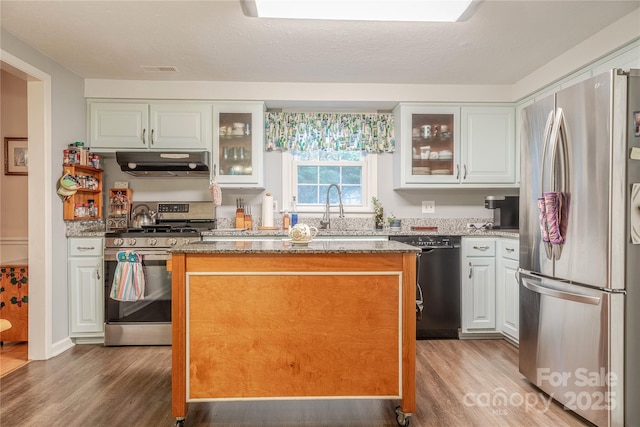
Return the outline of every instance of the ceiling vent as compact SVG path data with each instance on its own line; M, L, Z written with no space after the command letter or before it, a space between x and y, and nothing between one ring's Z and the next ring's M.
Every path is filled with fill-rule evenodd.
M171 73L178 72L178 69L174 66L142 66L140 67L144 72L151 73Z

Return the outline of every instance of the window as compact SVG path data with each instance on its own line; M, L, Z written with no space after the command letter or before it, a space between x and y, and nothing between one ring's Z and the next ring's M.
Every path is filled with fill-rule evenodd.
M359 151L308 151L296 153L283 152L283 199L285 203L282 209L288 209L293 196L296 196L298 209L302 212L323 212L325 207L327 190L332 183L340 186L342 193L342 201L346 212L357 213L371 213L370 200L372 195L376 194L376 172L377 154L365 154ZM338 191L331 190L329 204L338 205Z

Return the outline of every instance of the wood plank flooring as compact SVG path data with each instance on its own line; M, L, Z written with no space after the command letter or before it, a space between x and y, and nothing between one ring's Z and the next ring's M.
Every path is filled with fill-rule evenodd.
M48 361L34 361L0 379L0 426L71 426L94 427L126 425L131 426L174 426L171 410L171 347L110 347L80 345ZM417 342L417 409L410 423L413 427L450 426L585 426L585 422L553 403L545 407L549 400L520 376L517 366L517 348L502 340L434 340ZM397 402L380 400L324 400L320 401L282 401L191 403L185 426L261 427L396 427L394 408ZM506 405L491 404L493 398L502 394L509 399ZM522 402L524 398L533 403L528 407Z
M28 342L13 341L11 342L5 342L0 348L0 378L21 367L28 363Z

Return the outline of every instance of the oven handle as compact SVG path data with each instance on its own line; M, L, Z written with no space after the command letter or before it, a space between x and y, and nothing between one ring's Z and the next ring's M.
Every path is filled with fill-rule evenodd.
M171 259L171 255L166 252L152 251L154 252L144 251L135 251L142 256L142 261L166 261ZM115 251L107 251L107 249L104 253L104 261L117 261L117 254L121 250Z

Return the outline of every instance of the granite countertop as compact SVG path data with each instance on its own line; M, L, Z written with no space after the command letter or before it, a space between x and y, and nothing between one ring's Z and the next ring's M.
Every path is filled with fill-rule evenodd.
M456 230L448 233L437 231L414 231L409 229L397 231L391 231L387 229L380 231L365 229L352 229L346 230L331 229L327 230L318 230L318 236L379 236L383 237L394 236L419 236L430 235L434 236L441 235L483 237L507 237L518 238L519 234L518 230L501 230L497 229L481 230L465 229L467 230ZM244 238L251 237L277 237L288 238L288 233L282 230L248 230L225 229L221 230L210 230L201 232L201 236L240 237Z
M379 253L401 253L420 252L419 248L394 241L355 241L351 242L339 241L312 241L306 245L294 245L289 239L280 241L246 241L234 242L230 241L220 242L198 242L173 248L168 251L172 253L201 254L274 254L278 253L315 254Z

